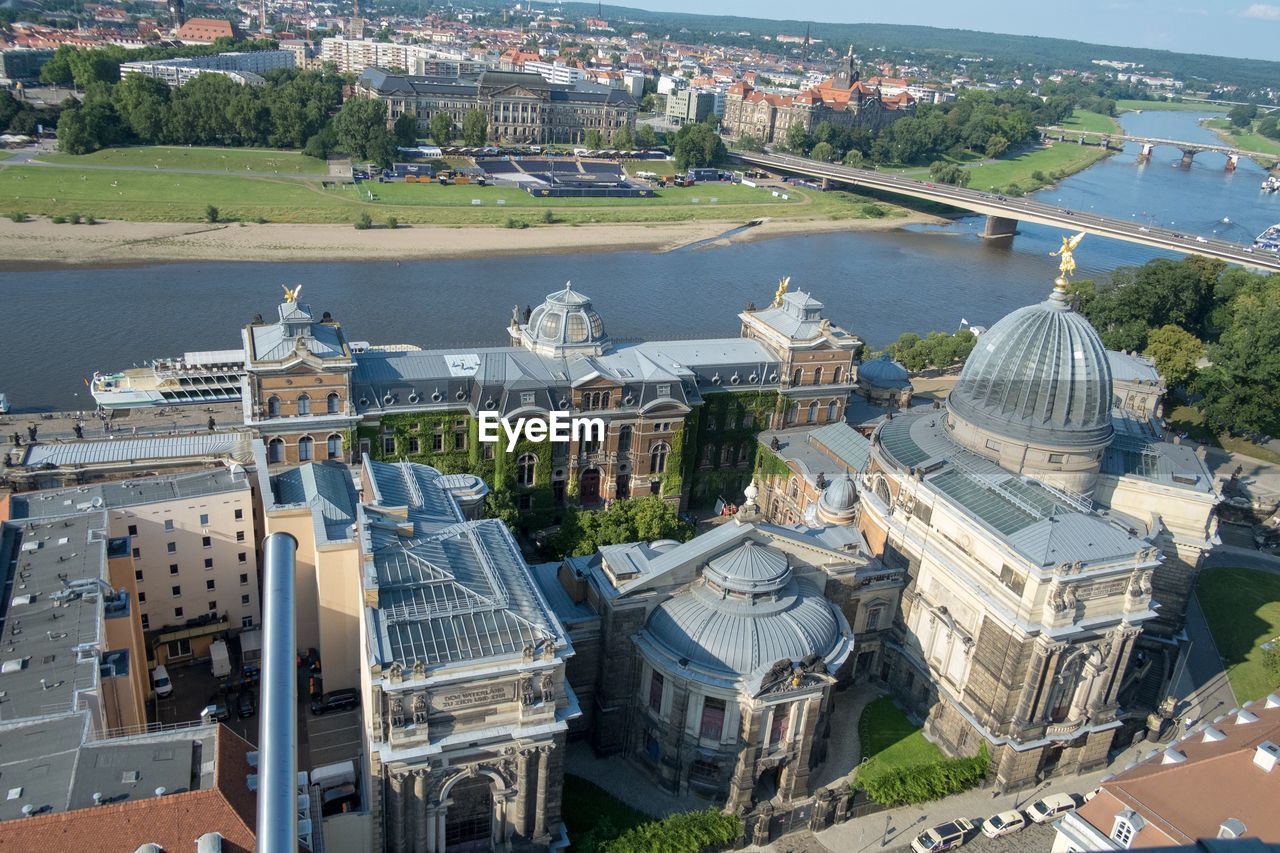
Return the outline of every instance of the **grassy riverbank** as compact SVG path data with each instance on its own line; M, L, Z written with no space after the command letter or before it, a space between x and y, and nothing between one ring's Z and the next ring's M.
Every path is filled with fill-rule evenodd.
M722 221L745 221L759 217L831 220L904 217L908 212L853 193L788 188L782 191L728 184L709 184L661 190L656 197L640 199L540 199L513 188L392 183L325 187L320 178L283 177L315 168L319 162L299 155L281 158L278 152L191 150L180 167L175 161L188 149L170 149L165 168L202 169L227 157L226 174L183 173L119 168L74 168L32 165L0 166L0 213L20 212L53 216L90 215L98 218L150 222L198 222L205 219L207 205L216 207L222 219L287 223L352 223L365 212L378 224L392 218L404 224L473 225L530 225L550 221L569 224ZM137 166L158 155L157 149L119 149L70 160L64 155L47 155L50 162ZM282 177L263 174L272 162L280 167Z
M1185 101L1180 102L1121 99L1116 101L1117 110L1126 111L1153 110L1171 111L1227 112L1230 108L1222 105L1201 102Z
M1120 128L1119 124L1114 118L1100 113L1076 109L1070 118L1060 123L1062 127L1089 132L1108 133L1118 132Z
M1107 156L1107 152L1099 147L1068 142L1055 142L1049 145L1024 151L1014 156L985 162L970 168L970 187L981 190L1006 191L1014 185L1023 193L1034 191L1052 182L1082 170ZM1036 172L1046 179L1041 181Z
M49 162L71 165L137 167L175 170L179 169L293 175L324 175L328 173L327 162L294 151L248 148L213 148L170 146L139 146L104 149L87 155L73 155L58 153L41 154L38 159Z
M1237 146L1244 150L1272 155L1280 157L1280 142L1261 135L1253 131L1254 124L1248 129L1240 129L1225 118L1215 118L1204 121L1204 126L1212 130L1226 143Z

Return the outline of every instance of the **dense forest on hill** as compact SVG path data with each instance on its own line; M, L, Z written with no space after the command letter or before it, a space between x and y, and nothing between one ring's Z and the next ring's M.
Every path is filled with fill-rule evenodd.
M690 31L680 39L715 34L714 42L726 44L756 44L756 35L784 33L803 35L808 27L812 36L831 46L853 44L861 48L883 48L894 53L911 52L927 57L987 57L1002 63L1029 65L1038 68L1089 68L1092 59L1113 59L1141 63L1146 74L1168 73L1182 80L1194 79L1237 84L1247 91L1276 85L1280 78L1280 62L1223 57L1149 49L1098 45L1063 39L1002 34L911 25L867 23L862 24L810 23L796 20L778 21L742 17L662 12L607 5L600 10L608 20L640 21L674 37L683 28ZM570 15L595 15L596 3L564 2L560 7ZM742 31L751 32L752 38L732 35Z

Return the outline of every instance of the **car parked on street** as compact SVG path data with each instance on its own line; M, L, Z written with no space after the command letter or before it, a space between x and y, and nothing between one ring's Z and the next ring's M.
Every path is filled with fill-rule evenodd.
M952 821L936 826L925 831L912 840L911 849L917 853L936 853L956 848L964 844L970 831L973 827L972 823L965 819L957 819Z
M1031 804L1027 809L1027 816L1036 823L1047 823L1059 816L1075 809L1080 804L1074 794L1052 794Z
M152 674L153 688L157 697L165 697L169 695L173 692L173 686L170 678L164 665L159 665L153 670Z
M344 689L323 694L320 699L311 703L310 710L313 715L322 715L331 711L341 711L354 709L359 706L360 698L359 692L355 689Z
M1019 810L1010 810L992 816L983 821L981 831L989 837L995 838L1018 832L1029 824L1026 818Z
M217 704L209 704L200 712L200 717L202 721L207 722L212 719L221 722L227 721L230 717L230 713L225 705Z
M253 695L250 691L246 690L239 694L236 705L237 710L237 714L240 719L246 719L252 717L257 712Z

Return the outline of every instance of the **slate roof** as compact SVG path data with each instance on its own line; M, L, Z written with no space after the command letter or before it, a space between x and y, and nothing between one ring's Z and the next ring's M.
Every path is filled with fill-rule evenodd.
M1128 521L1083 509L1079 503L1029 478L1013 475L995 463L953 444L944 433L945 414L936 410L918 410L898 415L880 425L876 435L882 449L903 467L929 466L925 481L932 490L951 505L989 528L1004 542L1035 565L1048 566L1063 562L1101 562L1128 557L1149 546L1144 540L1131 532Z
M283 302L278 307L280 322L265 324L254 324L248 327L252 347L250 363L259 362L282 361L294 353L299 339L304 339L308 353L325 360L342 360L350 357L340 328L336 323L316 322L309 305L296 302Z
M124 438L29 445L23 464L32 467L47 465L63 466L108 464L112 463L181 458L217 457L248 462L251 457L249 433L216 432L187 435Z
M812 298L809 294L799 291L791 291L783 295L783 305L776 307L770 307L754 312L754 317L783 335L794 340L808 340L818 336L821 329L821 315L822 303Z
M98 509L112 509L251 489L249 477L243 470L218 468L189 473L158 476L18 494L10 496L10 517L16 519L61 517Z
M333 461L307 464L272 475L270 481L275 507L304 504L312 507L318 542L346 541L352 539L352 527L356 521L357 497L350 470L344 465Z
M538 587L507 527L499 520L464 521L456 504L440 483L441 474L426 465L365 462L376 489L375 503L364 506L366 551L372 555L373 576L364 582L377 586L378 606L369 610L370 642L374 661L385 667L395 660L407 667L419 662L431 667L523 654L523 650L550 641L565 644L567 635ZM407 520L386 511L398 507L407 508Z

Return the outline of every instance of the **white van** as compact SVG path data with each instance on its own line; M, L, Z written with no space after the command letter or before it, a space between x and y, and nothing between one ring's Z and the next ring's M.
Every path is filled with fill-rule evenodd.
M1046 823L1060 815L1073 810L1077 807L1078 803L1075 797L1070 794L1052 794L1031 804L1027 809L1027 815L1036 823Z
M160 665L155 668L152 675L154 693L161 698L170 695L173 691L172 683L164 665Z

